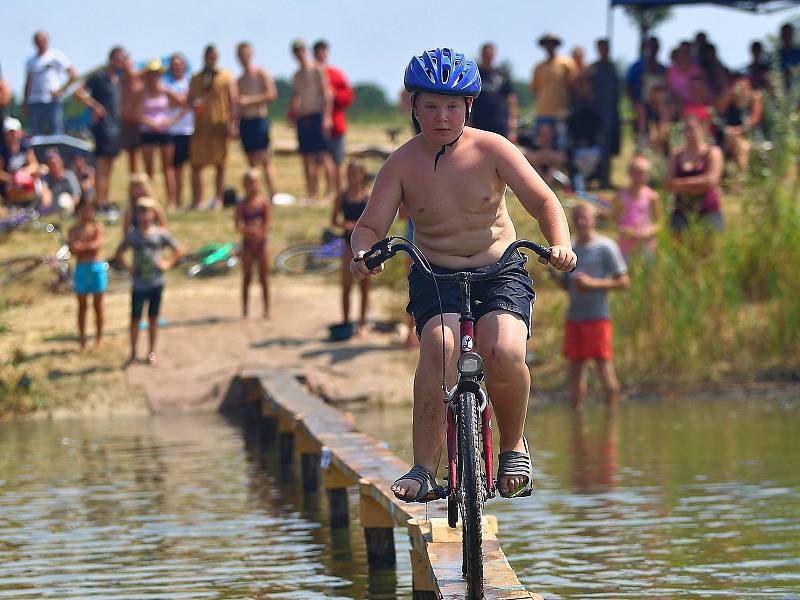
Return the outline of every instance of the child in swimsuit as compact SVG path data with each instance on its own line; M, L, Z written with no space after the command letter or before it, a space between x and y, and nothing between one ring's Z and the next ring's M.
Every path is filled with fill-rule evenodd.
M346 189L337 195L334 204L332 218L332 226L344 228L344 237L347 243L342 255L342 267L341 274L343 323L349 322L350 312L350 295L353 279L350 269L350 263L353 258L350 242L350 237L355 226L366 206L369 194L366 188L367 174L365 167L358 161L351 161L348 166L347 171L348 184ZM367 326L368 300L370 284L369 279L365 278L360 281L359 285L361 293L361 308L358 329L358 337L365 337L368 331Z
M245 319L248 314L248 292L252 276L252 270L254 262L258 263L259 279L262 288L263 306L263 317L268 320L270 316L269 289L268 275L269 271L269 261L267 233L271 225L271 205L266 200L260 189L260 175L258 169L249 169L245 174L243 180L245 191L245 197L236 207L234 216L236 229L242 236L242 247L241 252L243 277L242 294L242 315Z
M107 262L97 260L104 241L104 230L102 224L95 221L95 208L92 202L84 198L78 205L77 210L79 223L69 230L68 239L70 251L78 260L74 276L73 287L78 299L78 322L80 347L83 352L86 347L86 336L85 329L89 295L92 295L96 321L96 347L102 347L103 318L103 296L107 286Z
M636 156L631 161L628 168L630 180L629 186L621 191L614 208L619 231L619 247L626 261L636 252L643 250L651 255L655 250L655 234L658 229L661 218L661 210L658 195L648 184L651 171L650 161L642 156Z

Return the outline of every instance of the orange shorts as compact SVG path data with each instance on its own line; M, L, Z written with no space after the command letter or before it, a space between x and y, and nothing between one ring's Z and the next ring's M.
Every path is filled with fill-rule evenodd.
M568 360L583 360L594 359L609 360L613 358L612 339L612 328L610 320L606 319L584 321L566 321L563 354Z

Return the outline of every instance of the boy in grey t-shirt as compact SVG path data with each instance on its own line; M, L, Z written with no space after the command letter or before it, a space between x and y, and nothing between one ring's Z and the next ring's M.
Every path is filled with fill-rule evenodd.
M160 308L166 271L174 266L181 254L180 247L173 237L164 229L157 226L154 219L156 203L152 198L142 197L137 200L136 205L137 226L129 231L116 251L115 260L132 274L132 303L130 332L131 352L128 364L135 362L139 325L143 313L144 303L148 302L149 334L149 351L147 361L151 365L156 363L156 346ZM133 250L133 265L127 264L123 258L123 254L128 248ZM172 251L172 256L169 260L162 257L161 252L164 247L169 247Z
M573 243L573 249L578 258L576 271L572 274L566 273L561 283L563 288L569 292L570 304L565 328L564 355L571 362L570 373L571 393L573 406L580 407L587 390L586 362L593 359L597 365L609 406L616 405L620 388L613 367L612 332L607 294L608 290L626 288L630 284L625 262L615 241L596 232L595 227L596 211L591 205L577 205L572 214L577 236Z

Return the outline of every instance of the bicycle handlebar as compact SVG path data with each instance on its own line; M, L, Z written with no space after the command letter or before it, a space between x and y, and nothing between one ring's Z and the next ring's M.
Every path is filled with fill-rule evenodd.
M455 281L459 280L458 273L448 274L437 274L430 269L427 262L414 246L396 237L390 237L379 241L364 255L362 259L370 270L374 269L397 254L398 251L404 251L410 256L417 267L427 277L441 281ZM471 281L480 281L492 279L502 270L513 253L520 248L526 248L532 251L549 262L551 258L551 250L529 240L518 240L510 244L498 261L482 273L471 273Z

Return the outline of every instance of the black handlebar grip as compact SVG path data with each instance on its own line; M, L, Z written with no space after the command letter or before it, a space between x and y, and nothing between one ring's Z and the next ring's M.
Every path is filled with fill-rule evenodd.
M364 259L364 263L370 271L381 265L384 261L388 259L388 256L378 254Z

